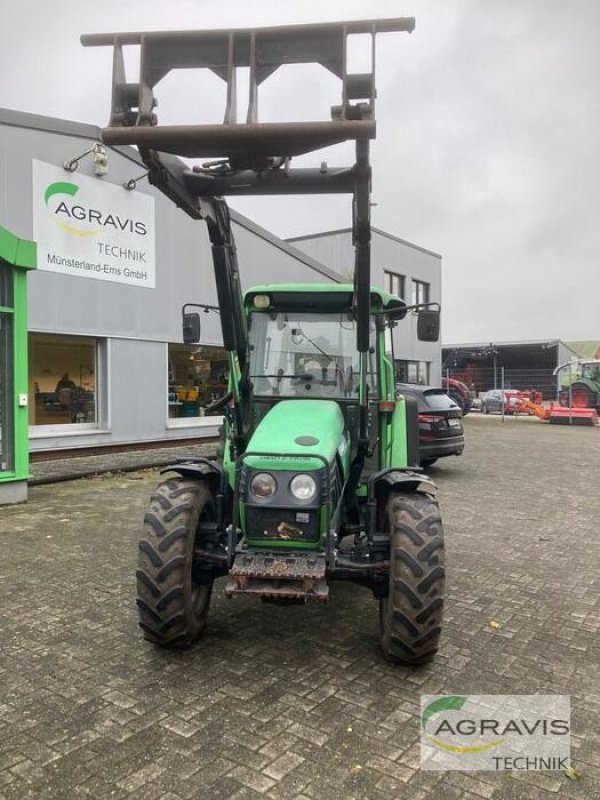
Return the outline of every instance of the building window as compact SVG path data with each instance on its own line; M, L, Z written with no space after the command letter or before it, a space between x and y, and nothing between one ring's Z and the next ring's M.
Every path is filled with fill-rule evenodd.
M430 288L430 284L417 280L412 280L412 297L411 304L413 305L429 303Z
M97 423L97 340L91 337L30 333L29 338L29 394L35 401L29 405L30 425L68 425L88 423Z
M405 295L405 276L400 274L395 273L388 271L384 271L384 287L387 292L403 299Z
M203 416L205 407L226 394L227 388L228 363L226 351L222 348L200 345L168 344L168 418L191 417Z
M396 378L397 382L425 385L429 384L430 363L423 361L404 361L400 360L395 362Z

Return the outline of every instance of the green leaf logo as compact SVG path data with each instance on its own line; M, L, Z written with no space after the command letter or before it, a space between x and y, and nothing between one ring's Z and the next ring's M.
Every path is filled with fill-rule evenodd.
M60 181L49 184L46 189L44 195L45 203L47 207L50 200L54 195L61 194L65 194L74 197L78 192L80 187L73 183ZM53 221L61 228L72 235L82 237L90 237L99 235L99 231L79 228L56 217L56 211L53 215Z
M427 705L423 712L421 721L423 730L425 730L428 719L432 716L440 711L451 710L460 710L464 705L468 698L464 696L449 696L436 699Z
M483 752L498 746L503 743L502 739L498 741L475 746L469 746L455 745L441 740L432 736L426 732L426 726L429 719L436 714L440 712L458 710L462 709L468 699L466 696L449 696L439 698L433 701L426 706L422 714L421 723L422 728L428 740L438 748L451 753L459 754L478 753Z
M44 199L47 206L50 198L56 194L67 194L73 197L79 191L79 187L73 183L67 182L55 182L48 186L44 194Z

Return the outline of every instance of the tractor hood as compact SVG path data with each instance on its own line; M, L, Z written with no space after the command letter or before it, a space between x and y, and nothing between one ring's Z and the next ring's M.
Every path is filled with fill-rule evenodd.
M344 419L338 403L327 400L282 400L270 410L259 424L249 443L244 463L251 467L261 469L284 469L315 470L323 468L323 459L330 465L338 451L342 458L347 447L344 431ZM320 459L309 457L317 455Z

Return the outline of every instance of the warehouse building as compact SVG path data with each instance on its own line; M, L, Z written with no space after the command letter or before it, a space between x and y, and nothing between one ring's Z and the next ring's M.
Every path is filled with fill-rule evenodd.
M507 389L534 389L539 392L544 400L552 400L556 399L561 377L555 374L559 367L577 359L578 355L571 345L558 339L552 340L535 340L503 342L444 344L442 348L443 370L444 376L461 380L478 393L503 386ZM562 373L562 379L566 381L566 373Z

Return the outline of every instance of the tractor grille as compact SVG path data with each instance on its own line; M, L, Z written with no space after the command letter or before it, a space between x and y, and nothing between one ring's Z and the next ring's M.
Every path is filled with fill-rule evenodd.
M317 541L319 537L319 511L312 509L283 509L246 506L247 537L253 540L260 539L282 541Z

